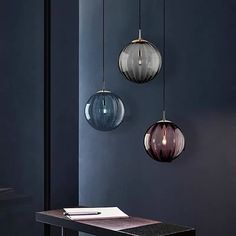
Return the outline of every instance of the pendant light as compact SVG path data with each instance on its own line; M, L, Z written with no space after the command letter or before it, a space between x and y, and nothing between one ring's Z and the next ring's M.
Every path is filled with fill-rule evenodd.
M146 40L142 39L141 20L141 0L137 0L139 1L139 34L138 39L133 40L129 45L122 50L119 56L119 66L120 72L124 75L126 79L132 82L140 84L148 82L154 79L154 77L160 72L162 62L161 55L157 47L156 47L151 43Z
M163 14L164 18L163 25L163 118L159 121L149 127L145 134L144 139L144 146L149 156L153 159L157 161L164 162L170 162L177 158L181 154L184 149L185 145L185 139L183 134L181 130L177 125L170 121L166 120L165 93L166 93L165 84L165 68L166 70L165 63L165 23L165 0L163 0Z
M114 129L120 125L123 120L125 112L124 106L122 101L119 96L116 95L110 91L105 89L105 60L104 45L105 47L104 38L104 4L104 0L102 1L103 15L103 54L102 59L103 67L102 71L103 75L102 79L103 85L102 89L98 91L90 97L85 106L85 117L89 124L95 129L102 131L109 131Z

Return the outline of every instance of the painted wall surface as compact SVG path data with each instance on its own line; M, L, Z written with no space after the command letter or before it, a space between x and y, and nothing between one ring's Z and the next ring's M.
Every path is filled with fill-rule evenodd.
M17 235L34 236L43 236L43 225L35 222L35 211L43 211L44 203L44 100L44 0L31 1L3 0L0 4L0 106L1 112L0 119L0 212L0 235L13 236ZM51 146L52 155L51 164L51 208L58 208L77 205L78 201L78 81L78 0L65 1L53 0L51 8L52 17L51 38L52 43L51 60L51 100ZM8 187L13 188L17 196L10 200L6 201L1 189ZM57 235L61 231L56 227L52 227L52 235ZM65 231L66 235L78 235L74 232Z
M0 188L13 188L13 194L5 194L0 191L0 235L5 235L9 236L18 235L37 236L43 233L43 227L35 222L35 212L43 209L43 1L36 0L14 1L4 0L0 2L0 107L1 111L0 120ZM6 197L11 195L13 198Z
M51 113L52 123L52 150L51 173L52 177L51 182L51 205L52 209L59 209L59 208L76 206L78 203L78 122L78 35L78 0L72 0L68 1L62 0L52 0L52 5L51 9L52 17L52 30L51 34L52 46L51 50L52 54L51 62L52 82L51 88L52 100L52 109ZM60 235L60 228L56 227L52 227L52 231L51 236L55 235ZM66 231L65 235L69 236L76 235L78 233Z
M78 172L78 116L78 1L76 0L68 1L67 3L63 0L52 0L52 51L51 60L52 84L51 88L52 98L52 109L51 113L52 117L52 201L52 208L56 208L78 204L78 182L77 178Z
M220 235L235 236L236 228L234 224L236 205L236 170L235 151L236 127L236 72L235 68L236 40L235 21L236 2L232 0L166 0L166 40L167 118L177 123L182 129L186 138L186 149L181 158L170 164L157 163L147 156L143 147L143 136L149 125L161 118L162 92L162 74L153 81L144 85L137 85L125 80L119 72L117 65L117 61L120 50L129 42L137 37L138 11L136 0L105 1L105 59L107 87L122 98L126 107L126 115L124 123L117 129L111 132L99 132L90 127L84 118L83 110L87 99L94 93L101 88L102 70L102 9L100 0L80 0L80 62L79 101L80 109L79 136L80 140L79 151L79 181L80 186L79 195L81 204L97 206L118 206L130 215L136 215L196 227L198 236ZM162 49L163 16L162 12L163 0L145 0L142 5L143 23L143 36Z

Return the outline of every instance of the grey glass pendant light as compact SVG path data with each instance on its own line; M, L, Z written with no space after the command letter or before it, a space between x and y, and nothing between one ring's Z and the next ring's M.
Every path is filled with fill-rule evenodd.
M151 125L147 130L144 137L144 146L146 151L151 158L157 161L164 162L170 162L177 158L181 154L185 147L185 139L183 134L181 130L177 125L170 121L166 120L165 94L165 55L165 0L163 0L163 13L164 17L163 38L163 95L163 119Z
M85 106L85 117L89 124L95 129L102 131L109 131L114 129L118 127L122 123L124 116L125 112L124 105L120 97L105 88L105 61L104 44L105 46L104 39L104 25L105 21L104 16L104 0L102 0L103 20L103 72L102 70L103 76L102 80L103 84L102 89L98 91L93 95L89 98Z
M124 75L126 79L132 82L140 84L148 82L154 79L155 76L160 72L162 61L161 55L157 47L156 48L153 44L142 38L141 21L141 0L137 0L139 1L139 34L138 39L133 40L131 43L122 50L119 56L119 66L120 72Z

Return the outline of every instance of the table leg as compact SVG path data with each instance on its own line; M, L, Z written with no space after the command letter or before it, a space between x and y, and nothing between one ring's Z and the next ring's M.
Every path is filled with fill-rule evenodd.
M64 229L65 228L61 227L61 236L64 236Z

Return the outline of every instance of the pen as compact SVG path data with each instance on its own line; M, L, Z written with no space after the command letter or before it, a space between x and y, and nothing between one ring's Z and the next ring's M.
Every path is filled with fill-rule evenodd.
M91 215L98 215L102 213L100 212L76 212L70 213L64 212L63 214L66 216L76 216Z

